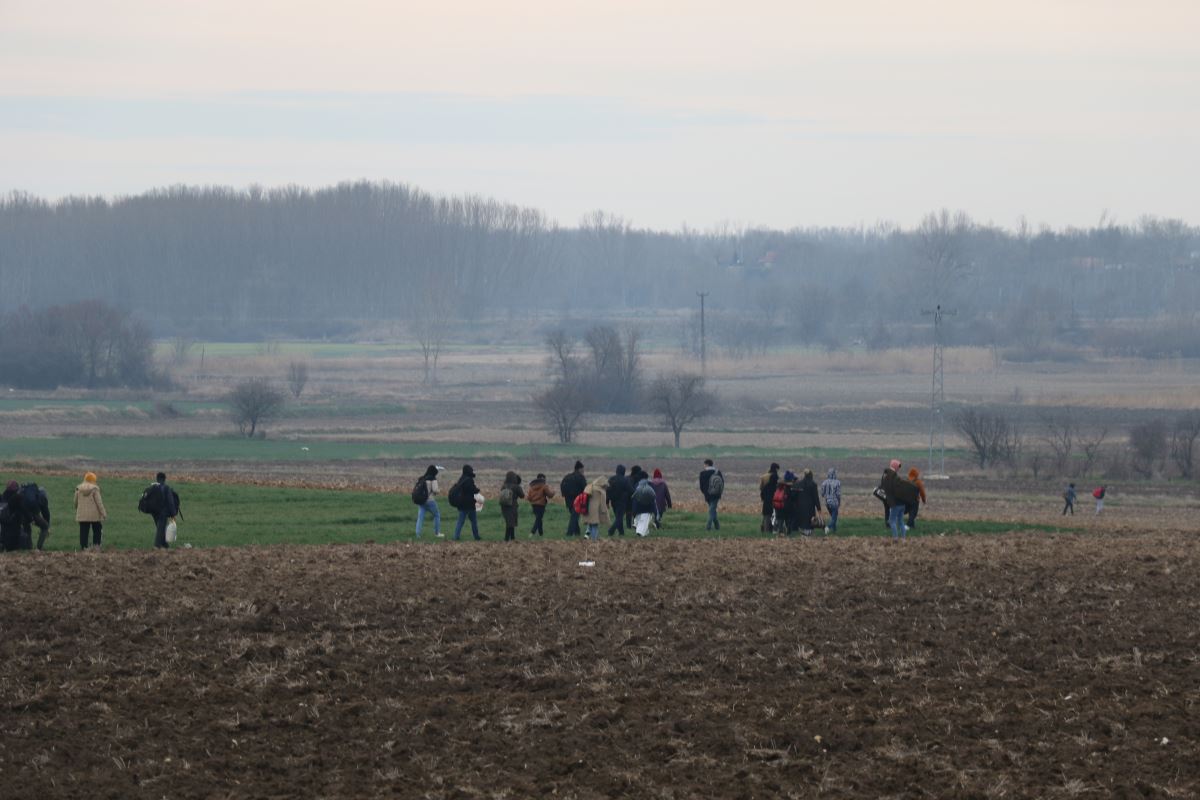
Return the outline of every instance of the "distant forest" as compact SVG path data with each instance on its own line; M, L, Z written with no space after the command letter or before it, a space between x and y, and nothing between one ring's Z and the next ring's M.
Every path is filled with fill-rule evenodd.
M705 231L658 232L636 228L619 216L595 211L574 227L559 227L541 212L475 196L440 197L403 184L358 182L323 189L175 187L117 199L74 197L52 203L20 192L0 199L0 313L96 299L136 314L158 335L233 338L348 336L378 322L455 325L489 319L534 319L543 330L552 320L636 316L668 311L682 320L680 343L696 337L688 318L706 291L711 343L734 351L762 349L779 342L880 347L928 336L928 319L919 313L938 304L958 311L946 328L949 341L1007 347L1015 356L1048 357L1082 345L1145 355L1200 355L1200 231L1179 221L1147 218L1128 225L1102 221L1090 229L1005 229L973 220L964 213L935 212L912 230L888 224L856 228L794 228L786 231L728 225Z

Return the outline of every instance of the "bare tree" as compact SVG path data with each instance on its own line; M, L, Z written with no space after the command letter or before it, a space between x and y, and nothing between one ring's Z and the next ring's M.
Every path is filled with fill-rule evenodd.
M437 384L437 371L439 358L447 336L452 309L449 293L444 289L435 285L431 275L424 283L424 287L412 311L409 321L409 327L417 341L423 357L423 384L432 385Z
M680 373L668 376L659 376L646 390L647 409L660 416L664 426L673 431L675 448L679 448L682 430L695 420L712 412L717 404L716 395L706 390L704 376L692 373Z
M567 444L572 442L577 430L590 406L589 397L583 383L578 380L558 381L550 388L533 396L533 403L541 414L549 430L557 436L560 443Z
M950 298L955 283L969 268L966 249L970 234L975 226L969 216L961 211L952 215L946 208L925 216L915 231L916 246L927 273L925 284L933 291L932 301L940 303Z
M1093 432L1089 435L1079 434L1077 440L1083 456L1083 462L1078 474L1085 476L1090 475L1098 460L1101 447L1108 434L1108 428L1105 427Z
M979 411L972 408L967 408L959 412L953 419L954 426L968 442L972 448L975 460L980 468L1003 462L1013 463L1019 455L1021 447L1021 437L1017 429L1008 418L997 412Z
M308 381L308 368L305 362L293 361L289 363L287 378L289 388L294 398L299 399Z
M1070 461L1072 456L1078 431L1078 426L1071 411L1067 410L1056 414L1050 413L1041 414L1045 432L1042 438L1052 452L1054 468L1060 476L1069 474Z
M260 425L269 419L276 417L283 410L285 403L284 394L275 388L264 378L252 378L237 385L230 394L228 400L230 404L233 418L238 426L239 432L249 438L253 437Z
M1180 417L1176 422L1172 432L1170 446L1170 456L1183 478L1190 479L1194 476L1195 442L1200 436L1200 412L1192 411Z
M580 359L575 355L576 340L562 329L557 329L547 335L544 342L549 352L547 365L549 373L555 376L557 380L569 381L577 378L581 369Z
M1154 420L1134 426L1129 433L1129 443L1131 450L1131 469L1146 478L1151 478L1156 468L1162 469L1168 450L1166 424L1161 420Z
M180 334L172 340L171 345L172 361L177 365L182 365L187 361L195 345L195 340L191 336L184 334Z

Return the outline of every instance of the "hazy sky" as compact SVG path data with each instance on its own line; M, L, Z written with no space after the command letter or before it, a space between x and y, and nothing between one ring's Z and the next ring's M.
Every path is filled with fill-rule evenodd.
M781 227L895 221L907 226L934 208L964 209L979 219L1013 227L1020 217L1054 226L1095 224L1103 211L1125 223L1147 213L1200 223L1200 0L840 0L776 2L506 0L404 2L269 0L0 0L0 193L18 189L41 195L128 194L169 184L325 184L362 178L408 182L438 193L479 193L543 209L564 225L599 207L654 228L705 227L725 221Z

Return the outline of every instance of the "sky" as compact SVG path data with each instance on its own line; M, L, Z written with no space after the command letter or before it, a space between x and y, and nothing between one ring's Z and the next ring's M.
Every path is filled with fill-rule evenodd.
M1195 0L795 0L791 2L460 0L369 2L365 0L0 0L0 193L23 191L50 198L79 194L121 196L169 185L326 185L360 179L408 183L438 194L480 194L540 209L564 226L599 208L647 228L867 226L884 221L911 227L930 211L947 207L997 225L1091 226L1101 219L1131 224L1146 214L1200 222L1200 3Z

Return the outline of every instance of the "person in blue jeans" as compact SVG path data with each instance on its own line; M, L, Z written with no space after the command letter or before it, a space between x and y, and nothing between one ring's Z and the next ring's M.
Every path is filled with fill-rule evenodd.
M885 497L884 501L888 511L888 526L892 534L892 542L896 541L903 537L906 541L907 527L904 523L904 517L907 507L902 495L901 480L897 472L901 465L899 461L894 459L884 473L879 488L883 490Z
M724 483L723 473L715 467L712 459L704 459L704 469L699 473L699 486L708 508L708 517L706 523L706 530L719 530L720 526L717 511L720 500L723 493Z
M829 513L828 523L825 529L825 533L836 533L841 497L841 483L837 476L837 470L831 467L827 472L827 477L821 484L819 488L820 498Z
M435 498L438 491L438 469L436 465L430 465L421 480L425 481L427 488L427 498L425 502L418 506L415 534L418 539L422 533L424 519L427 514L432 515L434 521L435 537L441 537L440 526L440 511Z
M462 475L448 494L448 498L453 506L459 511L453 538L456 541L460 540L461 531L466 520L470 520L474 540L480 540L475 502L475 495L480 493L475 481L475 474L471 465L464 465L462 469Z

